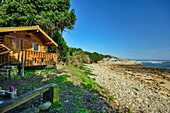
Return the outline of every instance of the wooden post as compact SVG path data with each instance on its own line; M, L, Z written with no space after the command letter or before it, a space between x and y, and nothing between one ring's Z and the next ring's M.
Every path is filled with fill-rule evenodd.
M57 67L55 63L54 65L54 69L57 70Z
M45 100L49 101L53 103L59 101L59 86L57 84L53 84L50 88L50 90L46 92L44 92L43 96L43 100Z
M21 66L20 65L16 66L18 67L18 75L22 74L21 73Z
M24 67L22 67L21 70L21 76L24 76Z

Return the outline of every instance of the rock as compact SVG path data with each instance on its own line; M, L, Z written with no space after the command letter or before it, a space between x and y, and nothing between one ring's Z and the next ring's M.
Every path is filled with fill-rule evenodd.
M5 94L5 90L0 90L0 96L4 96Z
M40 105L39 104L39 109L44 111L45 110L49 109L50 105L51 107L51 102L48 101L44 103Z
M23 111L22 113L39 113L40 109L39 111L39 108L33 107L34 108L30 108Z
M2 102L4 101L0 101L0 104L4 103Z
M83 59L85 61L87 61L85 62L89 64L90 63L90 59L88 55L85 55Z
M132 60L125 59L111 58L105 58L100 61L97 62L100 63L102 65L109 65L113 64L124 65L143 65L141 62Z
M39 72L38 70L38 75L45 74L46 74L46 72L42 70L40 70Z
M168 100L170 96L169 95L169 90L161 86L166 85L164 82L166 80L162 80L156 79L157 77L156 73L151 74L152 70L147 69L143 70L139 69L126 68L117 66L106 65L102 65L102 61L100 65L96 64L96 65L89 64L85 64L87 67L93 69L92 73L98 75L95 77L97 83L102 86L109 90L112 95L114 94L117 99L115 100L117 103L121 103L121 105L127 105L131 108L132 112L140 112L141 110L144 112L148 112L146 111L151 110L153 112L158 112L153 110L153 109L157 109L161 112L167 112L169 109L169 102ZM88 97L86 97L87 101L88 102L92 103L92 98ZM105 59L104 63L105 62L110 62L112 63L117 61L115 61L111 62L110 60ZM155 79L152 78L156 77L155 78Z
M63 102L67 103L69 101L67 100Z

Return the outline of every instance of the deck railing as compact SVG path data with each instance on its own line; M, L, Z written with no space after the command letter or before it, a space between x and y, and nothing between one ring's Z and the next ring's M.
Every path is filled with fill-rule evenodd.
M18 61L19 61L18 63L25 67L28 66L34 66L43 65L56 64L57 62L57 54L55 53L48 53L42 52L32 51L22 50L18 52Z
M4 51L6 52L1 52L0 55L0 65L2 65L6 64L10 62L10 51Z

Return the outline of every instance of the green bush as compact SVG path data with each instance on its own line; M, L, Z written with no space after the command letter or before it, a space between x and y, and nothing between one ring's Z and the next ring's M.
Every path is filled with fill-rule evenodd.
M86 70L87 69L82 66L78 67L82 70Z
M27 80L27 77L26 76L22 76L22 79Z
M60 102L54 102L50 107L50 109L55 110L57 108L58 109L62 109L63 108L63 104Z
M14 80L20 80L20 79L17 74L15 77L14 75Z
M74 67L78 67L77 63L76 65L75 63Z

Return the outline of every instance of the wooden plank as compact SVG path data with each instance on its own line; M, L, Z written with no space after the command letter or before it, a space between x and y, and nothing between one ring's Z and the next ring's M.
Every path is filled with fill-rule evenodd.
M23 51L23 65L25 65L25 60L26 62L25 57L25 52L27 51Z
M12 50L3 44L0 44L0 46L4 47L8 50L10 51Z
M15 39L19 39L23 41L23 40L26 41L31 42L35 42L27 39L21 38L15 36L7 35L4 36L10 38Z
M4 62L0 64L0 66L3 65L10 63L8 62Z
M6 54L10 52L11 51L4 51L6 52L1 52L0 55Z
M26 51L26 65L30 64L29 63L28 58L28 51Z

